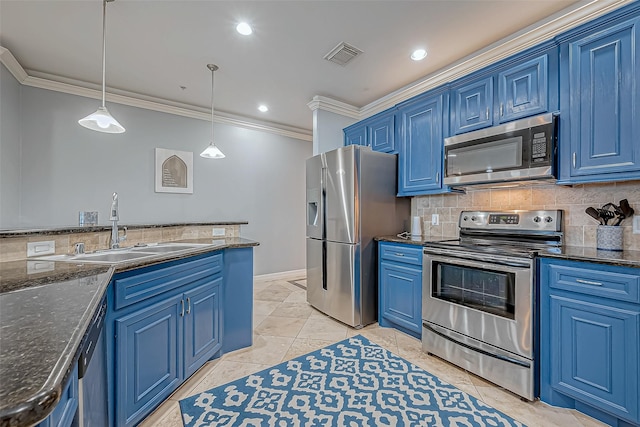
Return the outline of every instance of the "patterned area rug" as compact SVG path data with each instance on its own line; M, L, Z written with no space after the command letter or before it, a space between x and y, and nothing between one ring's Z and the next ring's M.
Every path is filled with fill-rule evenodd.
M186 427L221 426L371 426L524 426L522 424L379 346L359 335L327 347L180 401L183 422Z

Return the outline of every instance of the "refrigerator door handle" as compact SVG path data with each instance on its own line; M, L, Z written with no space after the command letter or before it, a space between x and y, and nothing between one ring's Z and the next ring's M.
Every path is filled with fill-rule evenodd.
M322 245L322 288L327 291L327 242L323 240Z

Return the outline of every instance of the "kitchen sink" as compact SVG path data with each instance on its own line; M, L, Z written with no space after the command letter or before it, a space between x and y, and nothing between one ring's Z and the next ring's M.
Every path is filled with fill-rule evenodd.
M43 256L32 259L39 260L68 262L83 263L93 263L116 264L122 262L147 258L156 257L162 254L166 254L213 246L209 244L186 244L162 243L136 247L105 250L92 253L63 255L59 255Z

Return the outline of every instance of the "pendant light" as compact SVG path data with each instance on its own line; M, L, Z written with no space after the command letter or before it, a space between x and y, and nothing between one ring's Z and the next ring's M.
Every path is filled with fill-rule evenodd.
M204 158L215 159L220 159L226 157L214 143L214 81L214 77L215 71L219 69L218 65L211 64L207 64L207 68L212 71L212 80L211 103L211 141L209 146L199 155Z
M102 104L97 111L78 121L80 125L89 129L106 133L121 133L125 132L125 128L109 113L105 105L105 90L106 46L106 5L108 1L115 1L113 0L103 0L103 26L102 65Z

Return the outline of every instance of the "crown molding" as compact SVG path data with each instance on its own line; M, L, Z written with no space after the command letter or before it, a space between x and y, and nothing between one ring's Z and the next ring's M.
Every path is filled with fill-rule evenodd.
M420 80L404 87L366 105L359 109L359 119L365 118L392 107L415 96L453 81L541 43L550 40L566 31L635 1L636 0L591 0L585 4L575 7L570 10L565 9L514 34L466 57L459 61Z
M88 88L87 83L61 78L55 80L56 76L43 73L31 72L32 76L22 67L8 49L0 46L0 61L22 85L100 100L102 96L101 90ZM106 101L119 104L196 119L211 121L211 114L210 110L203 109L185 104L178 103L121 90L114 90L105 94ZM254 130L266 132L305 141L312 142L312 132L307 130L283 125L275 125L270 123L252 120L236 115L218 112L214 112L214 122Z
M356 119L361 118L360 109L349 104L327 97L316 95L312 99L307 105L312 111L320 110L332 112L338 114Z
M22 84L28 76L26 72L11 53L9 50L1 46L0 47L0 62L5 65L5 66L18 82Z

